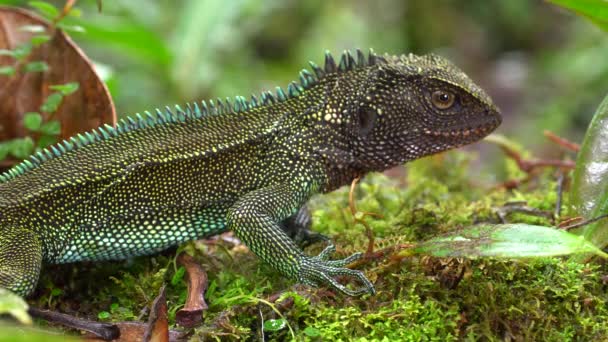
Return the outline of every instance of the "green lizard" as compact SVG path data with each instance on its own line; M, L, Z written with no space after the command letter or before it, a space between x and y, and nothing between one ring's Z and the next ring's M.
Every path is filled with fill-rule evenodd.
M488 134L500 124L501 116L489 97L453 64L435 55L378 55L370 51L367 58L358 50L355 56L345 51L337 64L327 52L323 69L311 62L313 73L303 69L299 83L291 82L285 92L278 87L275 93L264 92L258 97L217 100L138 115L121 121L116 127L107 125L64 141L37 153L0 176L0 286L25 296L35 289L42 263L66 263L78 261L119 259L154 253L185 241L207 237L230 230L259 257L279 272L301 283L316 286L324 283L348 295L374 293L374 287L361 271L348 269L346 265L361 257L360 252L341 260L328 260L335 247L331 244L317 256L305 255L290 235L304 236L303 242L316 237L306 230L305 202L314 194L329 192L369 172L384 170L404 162L474 142ZM346 276L359 281L364 286L354 290L336 281L335 276Z

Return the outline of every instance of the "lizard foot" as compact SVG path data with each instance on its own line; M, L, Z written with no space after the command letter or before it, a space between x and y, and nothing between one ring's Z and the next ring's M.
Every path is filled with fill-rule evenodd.
M328 260L329 256L336 251L333 244L328 246L318 255L313 257L307 256L302 262L298 276L298 280L305 285L313 286L317 286L321 283L329 284L333 288L349 296L358 296L366 293L375 294L375 290L373 285L367 278L362 271L345 268L345 266L361 258L364 253L356 253L346 258L338 260ZM363 287L356 290L352 290L341 284L334 279L337 276L345 276L354 278L363 284Z

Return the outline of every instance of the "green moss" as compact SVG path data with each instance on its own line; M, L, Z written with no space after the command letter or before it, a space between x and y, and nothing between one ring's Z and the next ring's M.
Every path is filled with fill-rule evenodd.
M293 338L306 341L337 340L347 341L490 340L608 340L606 277L608 266L602 261L584 265L564 258L547 258L518 261L484 259L470 260L423 257L392 257L368 262L362 269L375 283L378 295L351 298L331 294L325 289L292 286L292 282L277 275L269 266L262 264L243 246L219 239L212 244L190 243L183 247L201 263L209 275L208 310L204 314L204 324L195 330L193 338L216 340L246 339L278 341ZM381 218L367 216L366 220L374 232L376 249L420 241L479 222L498 222L498 209L508 203L522 201L537 209L552 211L557 197L554 176L550 169L534 180L513 191L504 190L476 175L475 156L464 152L452 152L417 161L395 171L399 176L391 178L381 175L368 175L356 191L358 210L382 214ZM169 284L167 290L170 319L174 324L174 314L185 303L186 287L174 263L177 251L153 257L139 258L131 262L60 266L44 274L39 295L33 304L106 321L135 320L143 307L151 303L163 282ZM365 250L368 242L363 225L354 223L348 207L348 189L344 188L330 194L315 197L311 202L315 230L331 236L337 244L339 256ZM508 214L508 221L548 225L549 219L522 214ZM507 161L503 172L507 175L523 179L523 174ZM287 322L272 331L261 332L262 321ZM268 302L269 296L286 290L277 301ZM311 246L306 252L318 253L323 246ZM82 279L98 279L91 283Z

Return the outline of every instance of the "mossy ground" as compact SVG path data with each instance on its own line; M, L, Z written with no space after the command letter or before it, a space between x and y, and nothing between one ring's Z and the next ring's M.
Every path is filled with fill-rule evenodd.
M181 247L199 260L209 274L208 309L204 314L204 324L193 332L192 339L229 340L277 340L295 339L309 341L334 340L340 341L497 340L539 341L608 340L608 276L608 264L600 259L586 265L564 258L547 258L523 260L464 259L443 259L428 257L399 257L395 254L365 263L361 268L376 285L377 295L351 298L320 289L294 285L257 260L245 247L228 239L219 238L211 242L194 242ZM366 217L376 237L376 249L420 241L479 222L498 222L496 210L507 202L524 201L530 206L543 210L553 210L557 199L554 173L550 170L516 190L507 191L494 186L499 181L484 178L470 162L475 156L468 152L452 152L407 164L407 172L391 178L381 175L369 175L356 190L358 210L380 213L382 218ZM150 305L163 283L167 283L169 313L171 321L186 299L186 286L175 263L176 249L159 255L123 262L50 266L45 269L36 295L29 304L105 321L133 320L146 317L140 310ZM348 208L348 188L330 194L316 197L310 203L314 219L313 229L331 236L338 248L337 257L365 250L367 243L364 227L354 224ZM508 221L550 225L548 219L513 213ZM509 161L498 172L506 178L522 178L523 174ZM311 246L306 252L318 253L323 246Z

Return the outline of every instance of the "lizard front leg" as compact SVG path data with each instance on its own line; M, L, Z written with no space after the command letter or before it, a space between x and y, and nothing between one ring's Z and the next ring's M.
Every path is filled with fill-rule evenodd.
M351 296L367 293L374 293L374 287L361 271L348 269L343 267L360 258L363 254L357 253L340 260L327 260L335 249L332 244L317 256L308 256L303 253L281 228L280 222L294 213L311 192L310 185L301 186L285 183L270 186L250 192L237 201L229 211L227 219L228 227L260 258L282 274L307 285L317 286L323 283L329 284L334 289ZM335 276L348 276L359 280L365 286L356 290L349 289L335 280Z

